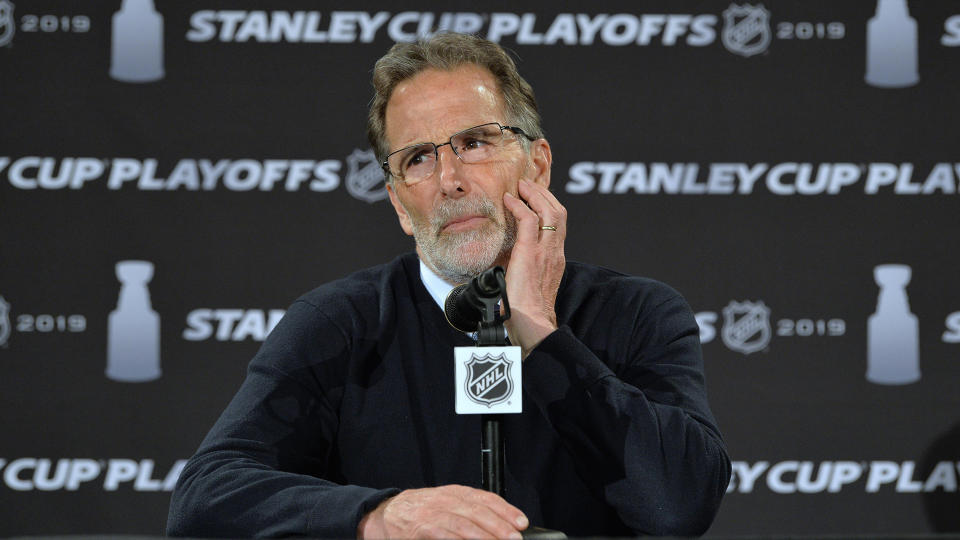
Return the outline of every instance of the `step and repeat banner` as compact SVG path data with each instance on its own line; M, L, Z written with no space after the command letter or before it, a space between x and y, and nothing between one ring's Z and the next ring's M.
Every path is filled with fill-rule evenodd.
M710 395L733 460L733 480L710 535L927 533L960 530L960 249L960 136L960 3L953 1L659 1L593 2L575 9L551 2L341 2L214 0L0 1L0 535L86 533L161 534L171 490L184 464L244 378L244 367L293 299L320 284L413 249L385 196L382 174L363 132L373 63L394 43L444 29L478 33L509 48L537 92L554 160L552 189L570 212L567 257L665 281L686 295L700 324Z

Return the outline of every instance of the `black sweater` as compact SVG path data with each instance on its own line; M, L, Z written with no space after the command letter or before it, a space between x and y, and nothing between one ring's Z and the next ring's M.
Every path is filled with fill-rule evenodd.
M321 286L296 301L250 363L245 382L184 469L172 497L167 534L239 537L297 535L354 538L360 518L385 498L403 489L452 484L480 487L480 417L455 415L453 347L474 344L468 337L451 328L421 281L415 253ZM555 308L560 327L533 350L523 364L523 414L505 416L502 431L505 442L505 498L526 513L533 525L561 530L571 536L691 535L704 532L713 519L729 479L729 461L706 397L698 329L690 308L679 294L661 283L579 263L567 263Z

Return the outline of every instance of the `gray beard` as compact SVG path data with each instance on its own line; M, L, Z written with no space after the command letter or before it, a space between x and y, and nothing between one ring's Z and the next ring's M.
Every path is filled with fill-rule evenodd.
M495 205L487 198L453 200L438 207L429 222L413 222L412 227L415 240L425 261L440 277L453 284L464 283L483 271L491 267L500 256L509 253L516 241L516 219L506 209L502 220L497 218ZM451 219L468 214L479 214L492 220L481 228L462 232L440 233L442 226ZM471 244L477 244L473 249L467 249Z

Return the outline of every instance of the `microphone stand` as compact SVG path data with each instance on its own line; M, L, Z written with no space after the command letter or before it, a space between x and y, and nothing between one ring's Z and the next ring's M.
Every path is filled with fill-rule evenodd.
M504 442L501 434L502 414L483 414L481 418L481 473L482 488L504 497ZM511 317L509 302L506 292L505 271L498 266L495 274L501 293L503 316L498 320L498 297L481 297L479 301L483 302L482 318L478 326L477 346L502 346L507 344L503 323ZM543 540L555 540L568 539L564 532L532 526L521 532L524 538Z
M502 422L502 414L484 414L481 418L482 427L481 432L481 459L482 489L504 496L503 479L504 446L500 430ZM482 318L478 327L478 346L502 346L506 344L503 322L510 318L509 302L506 293L505 274L501 267L495 273L500 288L504 314L501 319L497 321L498 307L498 297L483 297L479 299L483 303Z

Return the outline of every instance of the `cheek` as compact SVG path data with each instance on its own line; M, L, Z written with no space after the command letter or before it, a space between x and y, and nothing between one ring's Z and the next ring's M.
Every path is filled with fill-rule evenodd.
M425 190L411 191L405 195L407 195L404 201L404 208L411 219L417 220L421 220L430 214L431 203L433 195ZM419 185L409 189L428 188L428 185Z
M398 200L403 210L403 216L401 216L401 224L405 233L412 234L412 226L413 226L422 222L424 218L417 201L409 197Z
M491 197L497 199L498 205L502 206L502 193L508 191L515 195L517 194L517 188L520 177L521 179L526 173L524 160L515 159L501 161L491 164L493 177L495 178L493 188L496 192L496 196L493 197L494 193L488 193Z
M408 215L412 225L420 225L424 224L429 223L429 214L423 212L418 208L409 208L408 211Z

